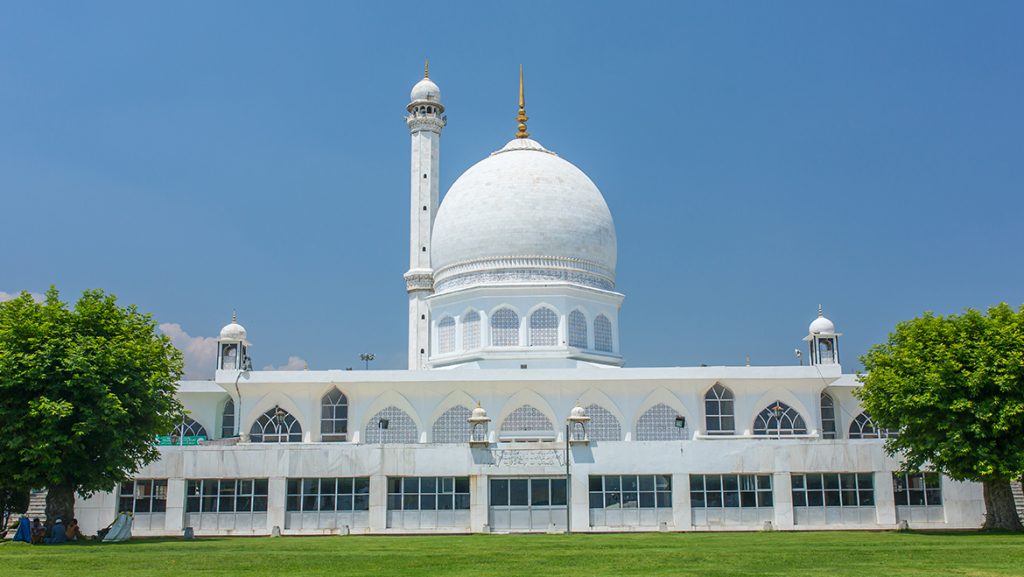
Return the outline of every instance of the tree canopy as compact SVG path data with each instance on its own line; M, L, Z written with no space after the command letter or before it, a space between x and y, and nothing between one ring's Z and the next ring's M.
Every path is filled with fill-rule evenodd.
M0 303L0 467L10 482L22 487L49 488L47 516L71 517L73 510L73 495L87 496L95 492L112 490L116 483L129 479L140 467L160 458L153 439L172 430L182 409L174 394L183 368L182 356L167 337L158 333L152 316L140 313L134 305L119 307L114 296L99 290L86 290L72 309L60 300L58 291L51 287L43 302L37 302L26 292L10 301Z
M898 324L885 343L875 345L861 359L867 372L860 377L865 386L857 392L865 409L880 427L898 431L898 436L888 438L887 451L902 458L906 470L935 469L956 480L981 481L984 486L988 527L1020 529L1008 482L1024 474L1024 306L1015 311L1005 303L989 308L986 315L970 308L960 315L937 316L930 313Z

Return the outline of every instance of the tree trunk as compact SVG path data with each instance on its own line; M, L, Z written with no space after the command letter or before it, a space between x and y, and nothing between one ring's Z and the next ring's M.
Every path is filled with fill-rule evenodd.
M75 493L72 484L68 482L48 487L45 511L47 522L54 524L59 517L66 526L74 518L74 511Z
M1017 512L1011 488L1009 479L991 479L983 481L983 491L986 510L985 522L983 528L988 530L995 529L1018 531L1024 530Z

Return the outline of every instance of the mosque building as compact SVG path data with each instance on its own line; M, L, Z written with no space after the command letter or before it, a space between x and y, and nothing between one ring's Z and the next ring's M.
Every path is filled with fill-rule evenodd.
M441 199L439 188L440 136L447 122L439 88L427 73L412 89L406 122L411 136L410 263L405 278L409 301L408 370L255 371L250 367L248 332L234 319L220 332L215 380L180 382L179 397L188 412L172 436L162 442L160 460L141 469L134 481L78 502L75 510L85 532L104 526L121 510L134 513L136 535L179 535L188 527L199 535L760 530L978 528L984 520L981 484L957 482L935 473L903 474L882 447L890 432L877 428L853 394L860 384L840 367L840 334L821 309L808 327L806 361L799 366L623 367L618 315L625 296L616 290L616 233L613 218L599 188L576 166L529 137L521 70L518 127L513 139L465 171Z

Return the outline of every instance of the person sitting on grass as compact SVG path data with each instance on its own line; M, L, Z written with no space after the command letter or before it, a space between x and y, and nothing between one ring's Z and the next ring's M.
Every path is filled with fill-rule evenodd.
M72 519L65 529L65 534L68 541L74 541L85 540L80 530L77 519Z
M62 522L62 519L58 518L51 529L49 537L45 538L44 543L47 544L63 544L67 543L67 539L65 529Z
M41 544L46 535L46 529L39 518L35 518L32 522L31 533L32 531L32 544Z

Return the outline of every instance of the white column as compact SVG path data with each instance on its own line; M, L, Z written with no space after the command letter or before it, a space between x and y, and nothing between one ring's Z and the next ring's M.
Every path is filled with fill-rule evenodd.
M775 472L772 478L774 511L775 517L773 523L775 529L791 529L795 528L792 494L791 476L789 472Z
M692 514L689 493L689 474L672 474L672 502L673 522L676 530L688 530L692 529Z
M589 507L589 478L587 473L578 473L573 470L571 481L571 524L573 532L585 532L590 530Z
M475 476L470 476L470 527L472 532L483 532L485 527L489 522L489 478L485 475L477 475Z
M891 473L885 471L881 471L874 474L874 497L877 519L877 524L884 526L895 526L897 522L893 479Z
M287 491L286 478L282 477L270 477L268 480L268 500L267 523L266 531L269 533L275 525L284 531L285 526L286 504L286 495Z
M169 534L180 534L184 525L185 497L185 479L179 478L170 478L167 482L167 494L164 530Z
M369 527L371 533L382 533L385 531L387 522L387 480L386 476L382 474L370 476L369 511Z

